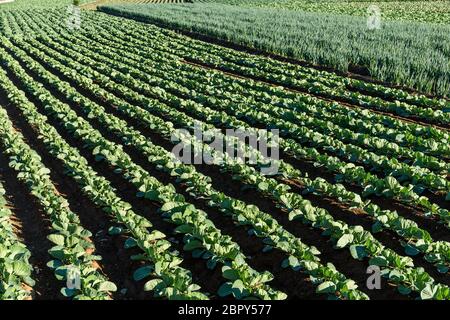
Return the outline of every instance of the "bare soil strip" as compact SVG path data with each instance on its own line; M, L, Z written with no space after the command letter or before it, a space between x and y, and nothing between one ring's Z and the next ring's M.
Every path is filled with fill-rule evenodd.
M56 279L53 273L46 265L52 258L47 251L54 245L46 238L50 233L50 223L36 200L30 195L29 191L24 184L17 180L17 173L8 166L9 160L3 153L0 153L0 175L3 184L6 190L6 198L12 206L11 209L14 215L18 235L31 253L30 262L34 269L31 277L36 281L33 294L32 299L36 300L43 299L65 299L60 292L60 290L64 284Z

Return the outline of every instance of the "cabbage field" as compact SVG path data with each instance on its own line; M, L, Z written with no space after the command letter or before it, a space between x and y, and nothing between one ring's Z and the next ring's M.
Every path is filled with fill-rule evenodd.
M326 300L450 300L450 101L447 94L433 94L356 75L347 74L271 52L257 51L213 39L213 34L190 34L191 26L166 26L149 18L163 11L178 15L184 5L122 4L73 11L70 1L18 0L0 7L0 300L72 299L77 300L217 300L282 300L289 299ZM279 158L270 160L279 170L269 175L263 173L270 157L251 145L227 135L227 129L240 129L256 135L262 130L279 129ZM255 161L242 161L211 147L209 141L193 135L195 129L211 130L230 147ZM194 145L197 151L208 152L211 163L186 163L178 160L172 151L180 142ZM373 289L369 284L370 270L379 270L381 287ZM76 11L81 26L68 28L67 22ZM443 61L450 62L447 47L436 45ZM433 86L448 89L449 78ZM444 74L450 65L434 66Z

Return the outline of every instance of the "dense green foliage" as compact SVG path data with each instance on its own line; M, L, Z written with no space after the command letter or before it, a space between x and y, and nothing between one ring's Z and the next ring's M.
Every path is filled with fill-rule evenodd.
M74 0L15 0L14 2L8 3L1 5L0 10L5 9L18 9L45 8L49 8L62 7L70 5L74 3ZM76 0L81 4L92 2L95 0Z
M72 211L72 197L61 194L51 177L72 180L71 189L101 221L113 224L108 233L133 254L123 256L119 262L133 265L130 277L139 283L138 291L147 291L159 299L207 299L221 297L240 299L283 299L300 295L346 300L367 300L375 293L365 288L366 267L378 266L387 285L408 298L449 300L450 243L446 233L450 227L450 187L449 100L431 97L244 52L197 40L157 26L98 12L81 11L81 26L75 31L67 26L65 8L20 10L0 10L0 153L9 159L8 190L14 181L24 186L51 223L47 234L52 247L48 251L48 267L52 269L57 280L67 280L69 267L80 268L82 287L74 290L56 281L63 296L73 299L108 299L125 295L109 276L108 268L100 269L101 257L96 251L98 238L83 226L82 212ZM36 248L23 246L12 223L15 217L4 189L0 183L0 299L26 299L33 295L33 264L27 260ZM260 138L265 129L280 128L279 145L283 152L280 159L270 159L266 154L217 128L242 129ZM179 142L205 152L210 166L179 162L173 152ZM253 161L242 162L191 133L200 127ZM313 290L306 294L289 283L299 273ZM131 8L151 8L162 14L167 7L147 6ZM269 164L278 168L277 173L263 174ZM173 6L174 12L180 17L185 7ZM286 267L292 269L286 282L279 282L287 273ZM116 253L103 250L103 258Z
M381 30L368 30L365 19L355 17L284 11L270 9L250 9L231 6L207 4L159 5L150 7L137 5L125 6L120 5L101 7L102 11L150 22L157 22L178 29L196 32L271 52L346 71L353 65L360 66L367 69L372 77L379 80L416 88L421 91L443 95L448 95L450 91L450 26L440 26L397 22L383 23Z
M33 286L35 282L31 277L32 267L29 260L31 254L27 248L18 238L14 232L13 221L13 214L8 205L7 199L5 197L5 189L0 182L0 300L20 299L19 300L30 298L31 290L25 290L24 283Z
M362 0L358 1L344 0L328 0L318 1L296 0L217 0L203 1L199 0L198 2L211 2L253 7L260 7L317 12L346 14L360 16L368 16L368 7L375 4L380 10L383 19L392 20L410 20L437 23L441 23L450 24L450 1L446 0L428 1L421 0L415 1L401 1L397 0L387 1L372 1Z

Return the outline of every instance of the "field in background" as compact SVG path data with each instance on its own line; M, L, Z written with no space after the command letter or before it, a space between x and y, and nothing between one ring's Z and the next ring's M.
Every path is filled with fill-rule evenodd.
M193 1L179 0L96 0L98 1L93 1L89 3L82 5L81 8L89 10L94 10L99 6L113 4L153 4L174 3L180 3L191 2Z
M301 299L378 300L429 299L450 300L450 100L350 77L286 59L248 51L231 42L221 46L210 29L194 38L155 23L155 14L190 25L178 25L186 33L202 26L189 12L221 8L204 15L209 27L221 28L228 40L236 41L228 20L219 18L235 12L243 33L265 24L249 14L249 26L238 14L256 11L205 4L161 6L156 4L101 7L108 12L121 15L129 11L131 19L89 10L75 10L68 1L20 1L0 7L0 274L0 299ZM243 129L254 137L278 128L279 159L271 159L259 149L225 134L227 129ZM209 155L210 164L178 162L173 152L181 142ZM211 147L208 140L194 135L199 127L225 142L234 153L240 151L253 162L244 162ZM369 266L380 271L381 289L372 291L367 284ZM343 18L351 28L353 19L336 16L321 23L318 14L292 12L322 25ZM279 33L273 38L254 37L255 45L288 40ZM435 39L431 48L448 58L449 47ZM434 37L447 26L423 26L422 33ZM410 37L409 46L425 49L426 40ZM289 13L279 13L279 24L295 21L284 19ZM272 165L278 170L269 175L262 174ZM448 72L444 63L432 72ZM443 80L433 87L442 89L449 83ZM407 38L411 31L405 27L402 32ZM133 20L140 17L148 23Z
M252 7L271 8L312 12L319 12L337 14L345 14L359 16L367 16L369 6L377 5L380 9L382 18L388 20L405 20L450 24L450 1L446 0L416 1L370 1L364 0L360 1L330 0L315 1L307 0L210 0L198 0L194 2L204 2L230 4L234 5Z
M191 32L276 54L309 62L318 65L327 66L342 72L350 71L370 76L377 80L408 87L430 94L445 96L450 94L450 66L449 62L450 48L450 25L432 25L409 22L384 22L380 30L368 30L366 18L287 11L274 9L246 8L235 6L199 3L178 5L120 5L99 7L101 11L150 23L155 23L178 30Z

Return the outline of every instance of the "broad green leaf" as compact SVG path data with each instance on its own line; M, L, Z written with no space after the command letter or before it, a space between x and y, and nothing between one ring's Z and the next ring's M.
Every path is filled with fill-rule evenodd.
M409 244L408 243L405 247L405 253L410 256L414 256L420 253L420 251L416 248L412 246Z
M232 292L232 284L229 282L225 282L227 283L222 284L218 290L218 295L221 297L225 297L231 294Z
M228 269L223 270L223 276L224 278L229 280L233 280L233 281L239 278L239 275L237 271L232 269L228 267L223 267Z
M77 290L75 289L69 289L65 287L61 289L61 291L62 295L69 298L74 296Z
M53 243L59 246L64 246L65 242L65 239L63 235L57 234L52 234L47 237L52 243Z
M108 229L108 233L111 235L118 235L123 233L123 228L114 226L115 227L111 227Z
M145 266L141 267L134 272L133 277L135 281L140 281L148 276L153 272L153 268L149 266Z
M383 267L388 265L387 259L381 256L376 256L378 257L374 257L369 260L369 265L373 265Z
M160 284L164 282L160 279L153 279L148 281L147 281L144 286L144 291L152 291Z
M427 284L424 289L420 292L420 296L422 300L426 300L433 299L437 291L437 288L435 287L433 287L429 284Z
M98 291L110 292L114 292L117 291L117 287L113 282L107 281L103 281L99 286Z
M124 248L127 249L132 248L137 246L137 241L133 238L129 238L125 241Z
M353 258L356 259L361 260L367 256L367 253L365 247L361 245L351 245L350 248L350 252Z
M326 281L322 283L317 287L317 293L335 293L336 289L336 285L332 282L330 281Z
M15 261L13 265L14 270L14 274L15 274L18 276L26 276L30 274L30 266L26 263L22 261Z
M354 237L353 236L352 234L345 234L337 241L336 246L338 248L343 248L347 246L348 244L352 242Z

